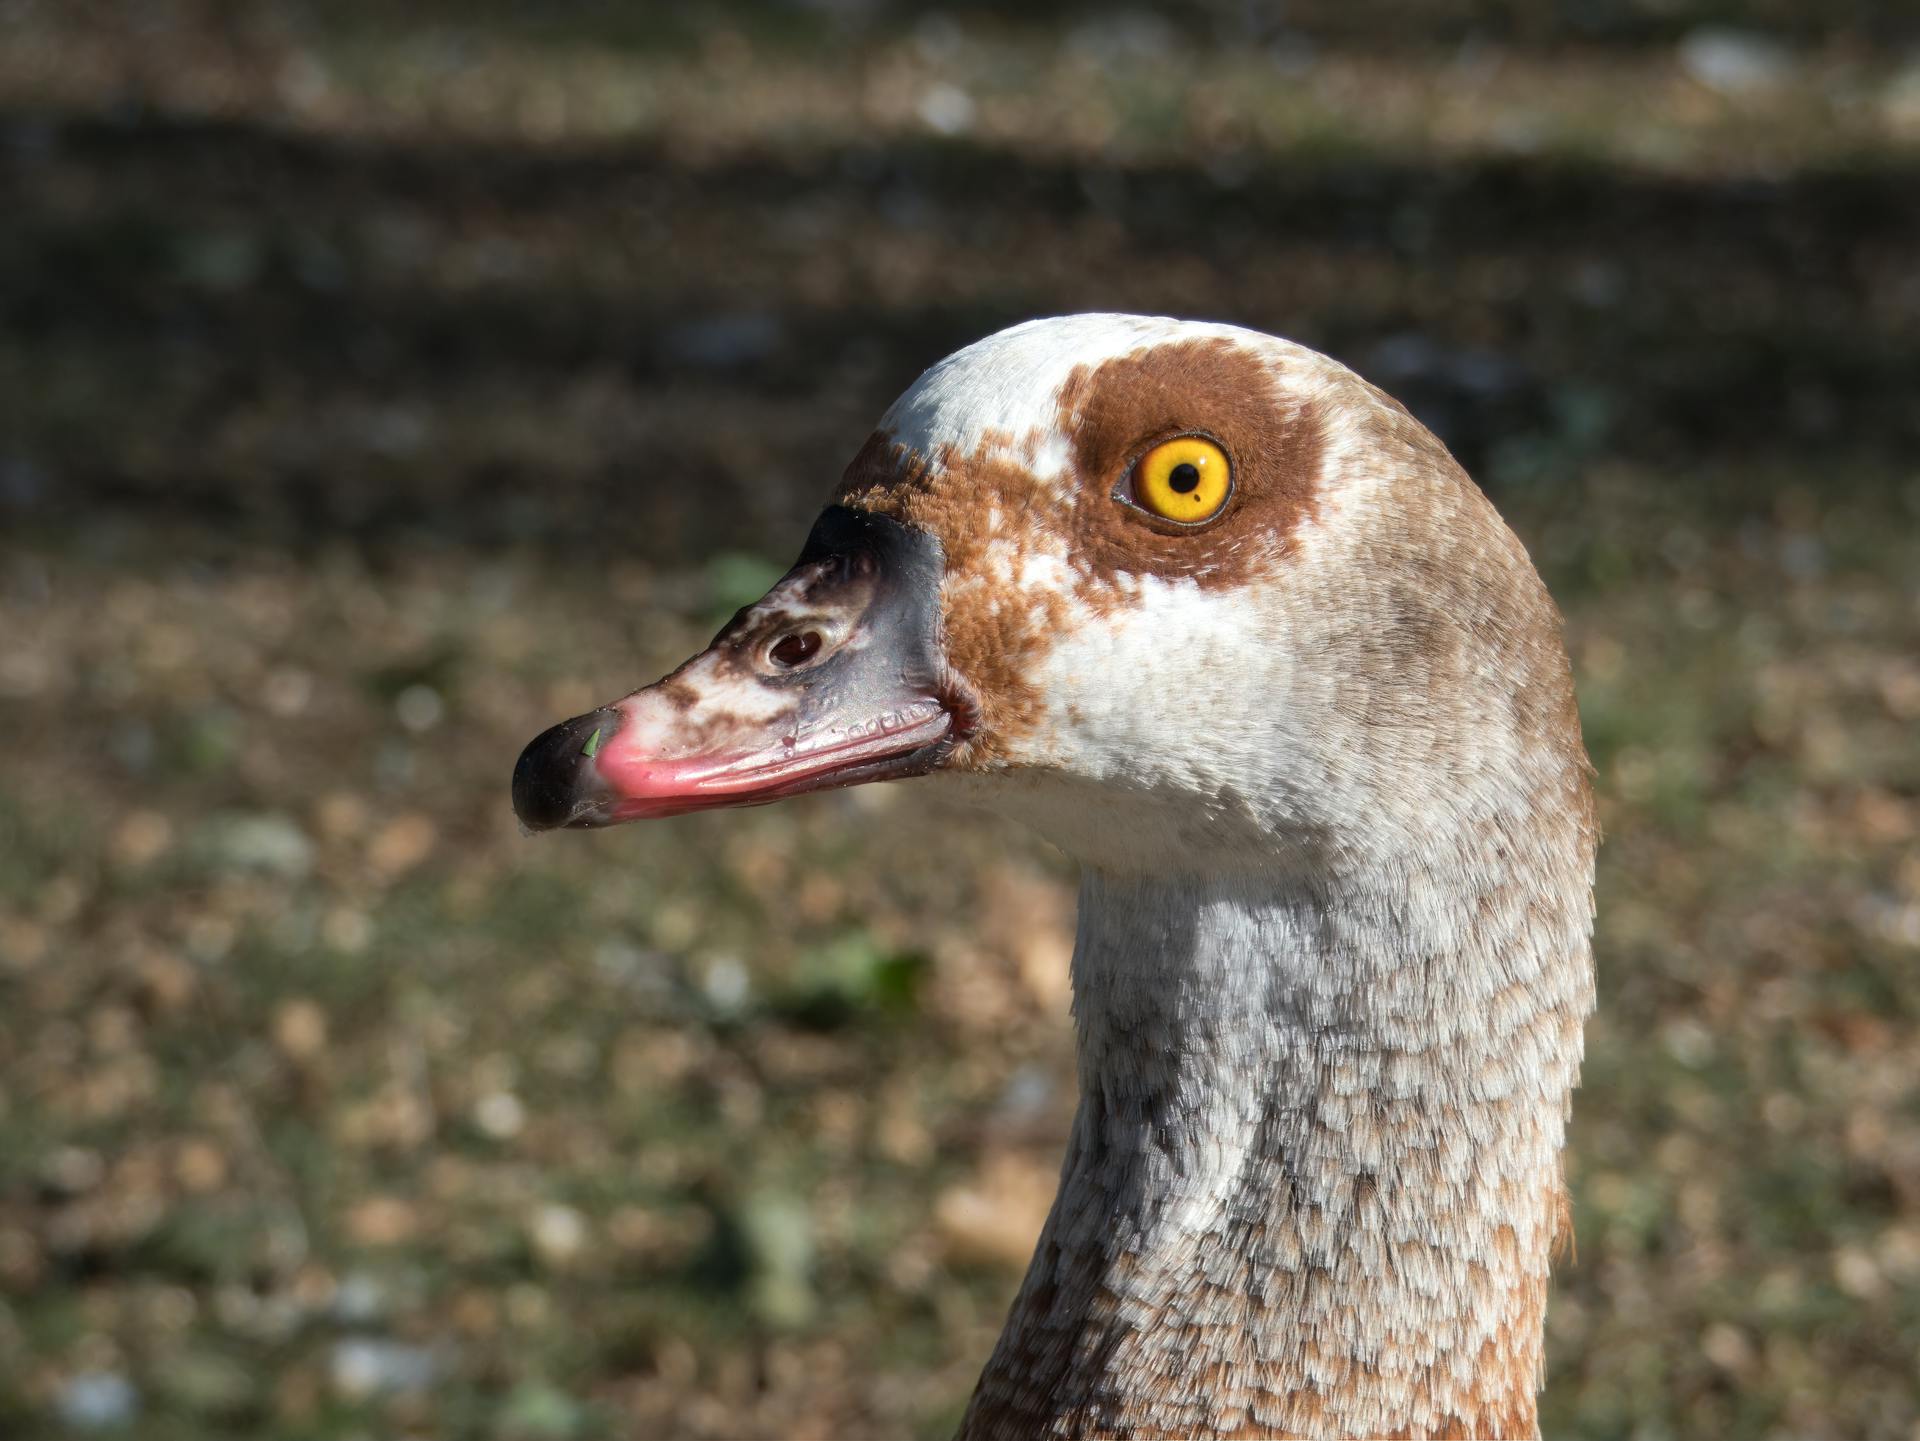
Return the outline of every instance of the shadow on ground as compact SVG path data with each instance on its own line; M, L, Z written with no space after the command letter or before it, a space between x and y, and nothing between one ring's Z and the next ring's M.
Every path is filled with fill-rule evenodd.
M527 535L579 545L677 545L677 485L658 476L660 460L698 485L702 509L794 526L884 405L923 365L973 336L1037 312L1106 307L1233 318L1329 350L1403 395L1494 490L1601 455L1669 466L1791 460L1855 475L1897 469L1920 441L1910 382L1920 365L1911 256L1920 244L1920 172L1909 166L1717 186L1559 163L1369 166L1269 158L1212 178L1189 167L1035 165L1005 151L944 142L689 164L641 145L555 151L476 144L401 145L316 138L247 125L13 113L2 182L16 201L0 250L0 365L14 414L7 499L27 523L106 515L251 526L285 540L409 527L491 542ZM304 442L276 420L295 406L322 419ZM592 410L557 436L545 417ZM771 476L734 462L776 455ZM791 507L752 491L791 486Z

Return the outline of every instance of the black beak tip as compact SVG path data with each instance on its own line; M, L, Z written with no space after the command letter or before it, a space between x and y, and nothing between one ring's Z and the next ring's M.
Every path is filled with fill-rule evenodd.
M567 825L591 809L593 802L604 798L604 786L591 760L601 745L613 738L624 720L619 712L603 708L558 724L539 735L524 748L514 767L511 791L515 815L528 830L543 831Z

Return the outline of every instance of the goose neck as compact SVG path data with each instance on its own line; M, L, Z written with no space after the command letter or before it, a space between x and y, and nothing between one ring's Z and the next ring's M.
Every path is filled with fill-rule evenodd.
M1589 996L1584 893L1543 910L1538 890L1501 881L1464 897L1415 861L1337 880L1084 874L1074 972L1081 1094L1058 1197L1008 1325L970 1409L963 1435L1532 1434L1548 1259L1563 1205L1558 1156Z

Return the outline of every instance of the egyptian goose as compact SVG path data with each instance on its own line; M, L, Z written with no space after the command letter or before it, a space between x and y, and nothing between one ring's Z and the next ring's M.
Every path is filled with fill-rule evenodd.
M1440 443L1387 395L1321 354L1244 328L1118 315L1080 315L1020 324L935 364L896 402L854 460L791 572L670 677L537 737L514 771L514 807L527 827L598 826L904 776L933 776L1031 825L1082 865L1073 980L1081 1094L1058 1193L1023 1285L961 1426L965 1438L1536 1435L1548 1262L1567 1215L1559 1157L1593 992L1590 946L1595 816L1559 617L1521 545Z

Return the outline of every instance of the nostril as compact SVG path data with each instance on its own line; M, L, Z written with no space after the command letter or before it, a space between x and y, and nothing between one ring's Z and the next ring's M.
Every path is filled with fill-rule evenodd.
M770 660L777 665L790 669L803 665L818 653L822 645L822 638L817 631L808 631L788 633L775 642L768 652Z

